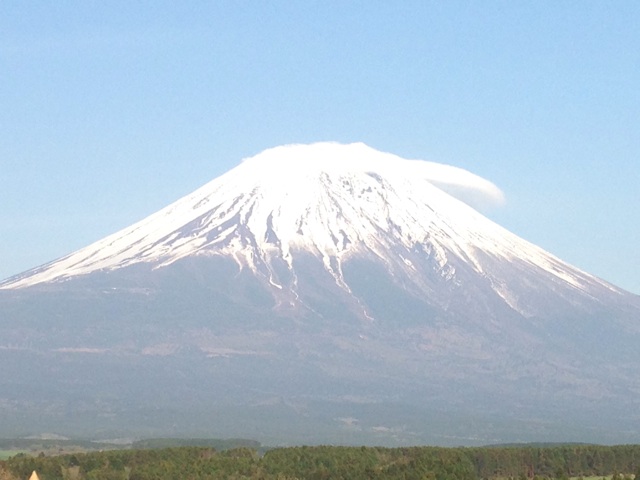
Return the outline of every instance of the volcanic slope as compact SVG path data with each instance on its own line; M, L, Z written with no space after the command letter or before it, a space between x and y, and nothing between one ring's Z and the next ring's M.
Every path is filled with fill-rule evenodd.
M343 261L360 254L372 254L388 265L397 268L420 284L419 273L402 253L421 250L433 259L435 268L455 276L453 264L465 263L477 274L494 281L491 286L497 293L508 288L484 258L488 256L498 262L524 261L536 273L582 291L601 288L620 293L615 287L577 270L493 223L437 186L454 187L500 198L500 191L491 184L465 171L428 162L412 161L376 151L364 145L315 144L274 148L245 161L238 167L148 218L66 257L2 283L2 288L16 288L64 279L101 270L113 270L144 261L159 269L189 255L224 255L234 258L240 268L248 268L257 274L268 274L270 280L277 280L272 260L283 260L291 271L295 252L304 251L322 259L325 269L334 277L337 284L347 288L341 269Z
M610 436L621 424L612 420L635 405L632 393L640 391L635 373L640 359L634 345L640 338L640 303L638 297L571 266L490 221L469 205L480 200L500 202L503 195L492 183L455 167L402 158L359 144L320 143L273 148L242 162L239 166L146 219L56 261L1 282L6 356L34 348L45 362L67 361L81 372L87 355L104 376L117 378L113 402L116 410L133 402L141 409L158 400L164 409L174 409L176 397L188 391L194 411L214 405L255 405L293 405L303 415L319 414L326 435L383 435L408 441L425 433L408 429L398 413L416 407L418 418L429 418L436 410L480 418L489 423L512 421L521 428L561 431L570 423ZM137 359L141 367L115 375L123 356ZM388 407L389 425L375 425L375 418ZM80 383L76 392L91 406L94 399ZM348 414L364 404L371 419ZM152 370L160 382L151 389L145 380ZM190 372L182 380L162 373L177 370ZM69 399L59 391L55 396L61 409ZM55 374L42 385L44 389L58 385ZM260 427L265 435L273 435L273 425ZM182 419L192 429L199 422Z

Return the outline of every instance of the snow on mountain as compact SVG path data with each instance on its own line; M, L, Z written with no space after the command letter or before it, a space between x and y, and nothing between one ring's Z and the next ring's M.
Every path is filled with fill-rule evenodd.
M393 432L407 432L381 440L409 444L439 442L433 433L474 435L484 443L521 439L567 441L567 427L585 430L595 441L637 441L639 428L627 414L638 410L640 298L573 267L490 221L470 205L503 202L499 188L463 169L416 160L407 160L357 144L320 143L273 148L246 160L232 170L149 217L76 252L0 283L0 361L7 370L0 378L0 423L42 428L40 422L67 427L83 417L92 430L118 428L137 436L141 427L210 435L211 429L229 436L282 433L286 438L330 442L345 442L342 418L359 418L363 436L353 442L381 442L370 434L383 417ZM33 385L38 385L40 403L33 403ZM540 437L541 427L557 434Z
M503 201L502 193L495 185L465 170L431 162L403 159L394 155L377 151L363 144L316 143L311 145L289 145L270 149L244 161L235 168L167 207L135 224L58 260L0 283L2 289L21 288L45 282L56 282L97 271L109 271L144 261L159 269L189 255L224 255L233 257L240 267L268 276L272 286L281 287L272 266L273 258L283 259L291 270L295 251L306 251L321 258L325 268L343 288L348 289L341 269L343 260L359 253L371 252L390 267L401 269L408 277L415 276L413 263L400 252L399 247L409 251L418 245L430 253L441 270L463 261L480 275L488 277L497 293L507 302L513 304L505 279L495 278L487 259L510 262L515 258L576 289L587 291L595 285L616 291L615 287L565 264L555 257L514 235L486 218L454 195L467 200L473 197L498 203Z

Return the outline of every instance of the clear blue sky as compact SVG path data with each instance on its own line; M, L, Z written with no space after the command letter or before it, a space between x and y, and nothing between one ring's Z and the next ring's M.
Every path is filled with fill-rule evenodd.
M487 213L500 224L578 267L640 294L640 1L604 1L360 1L41 1L3 0L0 9L0 277L7 277L68 253L136 221L184 195L265 148L282 144L332 140L343 142L360 141L407 158L420 158L463 167L494 182L506 193L506 205Z

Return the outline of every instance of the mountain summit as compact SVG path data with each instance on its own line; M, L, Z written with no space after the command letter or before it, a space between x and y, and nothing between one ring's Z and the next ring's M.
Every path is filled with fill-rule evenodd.
M374 257L419 287L426 276L441 275L454 284L462 281L455 276L456 266L470 269L515 309L518 295L511 291L509 279L493 264L519 262L518 274L525 270L542 277L541 283L552 281L563 287L584 292L601 289L621 293L616 288L563 263L556 258L498 226L458 199L483 198L500 202L502 194L493 184L462 169L425 161L407 160L375 150L363 144L320 143L311 145L295 145L273 148L247 160L231 171L153 215L119 232L61 259L0 284L1 288L20 288L44 282L56 282L97 271L109 271L141 263L161 268L187 256L226 255L236 261L239 269L248 269L269 281L274 287L295 290L294 256L301 252L317 256L338 285L348 290L342 270L343 262L362 256ZM430 272L418 269L411 258L420 264L428 259ZM284 264L287 271L283 277L278 268Z
M503 195L493 184L464 170L430 162L405 160L391 154L379 152L363 144L339 145L330 142L310 145L292 145L274 148L248 159L231 171L146 219L60 260L6 282L3 287L23 287L42 282L54 281L103 269L111 270L140 262L151 262L159 266L169 264L185 256L213 254L230 255L237 259L240 266L255 270L278 250L278 254L291 268L291 250L303 250L319 255L327 261L340 259L359 249L383 252L398 243L410 248L438 232L445 238L471 245L470 238L463 238L474 230L479 216L444 192L453 190L464 199L482 198L499 202ZM453 221L465 230L456 235L445 223ZM385 245L380 245L381 237L390 236Z
M69 401L57 364L82 375L87 357L103 376L118 378L112 390L87 391L79 380L70 387L94 412L97 398L110 398L109 410L126 425L132 410L175 411L181 400L190 412L217 412L226 419L230 406L244 405L248 411L262 412L250 430L272 438L280 428L264 419L294 413L302 427L281 434L300 439L309 427L320 433L313 440L375 441L406 443L434 440L453 428L467 438L513 440L515 430L547 440L571 427L614 438L621 413L636 405L638 354L634 344L640 339L640 298L569 265L492 222L472 206L504 201L496 185L462 169L418 160L407 160L358 144L322 143L279 147L267 150L144 220L58 260L0 283L0 306L4 312L1 353L14 359L17 352L37 350L44 371L55 370L45 381L65 412ZM186 413L177 424L197 430L200 424ZM4 380L11 389L25 372L16 366L15 377ZM471 433L451 419L474 419ZM233 423L225 431L234 435L247 433ZM433 421L447 425L434 434ZM123 361L140 367L122 370Z

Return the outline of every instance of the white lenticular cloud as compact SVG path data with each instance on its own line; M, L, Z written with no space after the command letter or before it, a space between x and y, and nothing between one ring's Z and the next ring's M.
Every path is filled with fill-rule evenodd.
M258 165L263 167L265 176L273 176L274 169L281 173L282 187L285 188L287 172L303 172L313 175L321 171L360 171L370 173L377 173L383 176L399 174L422 178L454 197L478 209L484 209L504 204L505 200L503 192L490 181L459 167L422 160L408 160L393 154L378 151L362 143L342 144L331 142L322 142L307 145L301 144L291 144L268 149L255 156L245 159L242 163L250 163L254 169Z
M443 164L423 161L428 178L433 184L453 196L477 208L484 208L492 206L499 206L504 204L505 198L503 192L492 182L461 168Z

